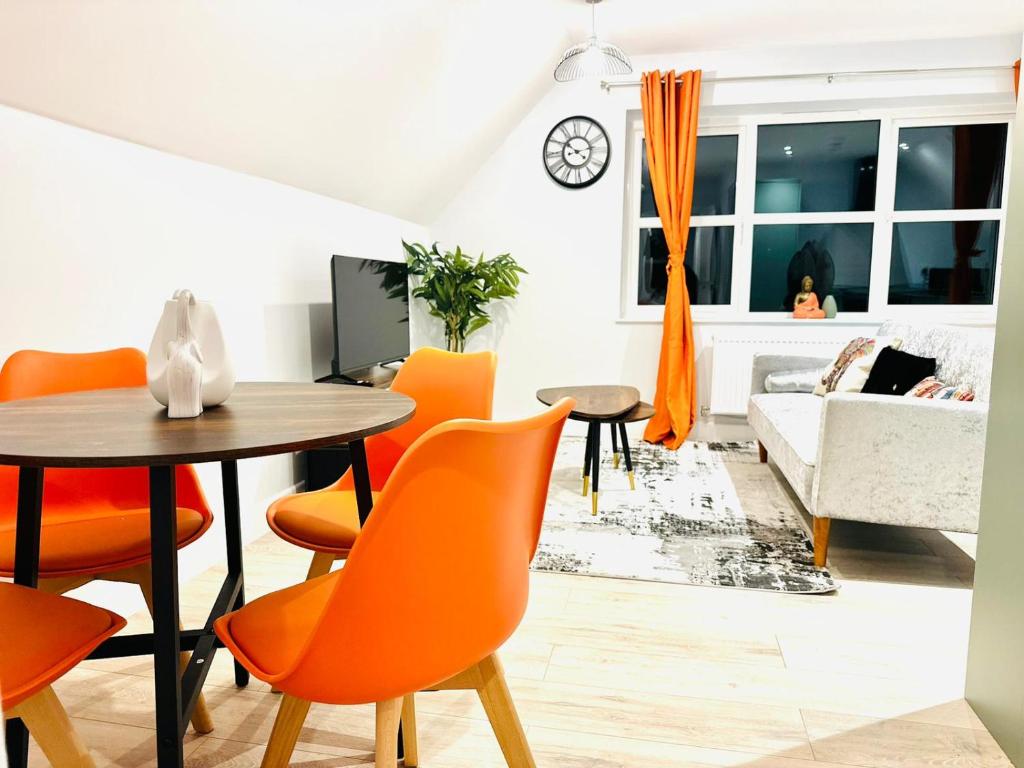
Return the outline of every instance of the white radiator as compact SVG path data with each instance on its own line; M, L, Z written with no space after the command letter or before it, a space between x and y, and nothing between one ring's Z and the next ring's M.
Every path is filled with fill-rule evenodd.
M753 355L758 354L788 354L792 355L830 357L836 354L844 342L830 339L816 339L812 340L757 338L751 336L717 336L713 337L710 413L714 415L745 415L747 411L747 401L750 395Z

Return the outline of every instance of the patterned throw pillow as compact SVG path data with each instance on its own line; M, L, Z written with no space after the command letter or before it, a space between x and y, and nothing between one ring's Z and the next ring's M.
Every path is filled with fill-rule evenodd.
M894 337L883 337L858 337L847 344L837 357L825 370L813 393L822 396L830 392L860 392L882 348L889 347L897 349L901 346L901 339Z
M905 393L904 397L914 397L930 399L938 399L962 401L974 401L974 392L967 388L960 388L946 385L933 376L924 379Z

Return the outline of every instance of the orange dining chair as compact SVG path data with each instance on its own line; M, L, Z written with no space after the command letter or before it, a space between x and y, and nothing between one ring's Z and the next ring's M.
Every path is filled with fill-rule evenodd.
M39 568L39 588L59 595L96 579L138 584L152 613L152 586L150 562L149 481L146 468L52 469L45 470ZM0 402L76 391L141 386L146 386L146 357L141 351L129 347L94 353L57 353L26 350L13 353L0 370ZM176 471L178 542L179 549L199 538L210 527L213 517L192 466L179 466ZM0 466L0 576L12 577L14 568L18 468ZM214 726L202 695L193 712L192 723L197 732L208 733ZM186 651L180 657L184 666L191 655Z
M431 348L422 348L412 353L399 370L390 388L416 400L416 412L411 420L393 430L365 439L371 490L377 492L383 488L395 466L409 446L422 434L435 425L455 418L491 419L496 363L494 352L462 354ZM329 573L334 561L346 557L359 533L360 523L351 468L336 483L324 489L286 496L273 503L266 514L272 530L284 540L314 552L307 579Z
M0 632L0 699L5 719L20 718L54 768L93 768L94 763L78 736L51 685L83 659L103 641L126 626L123 618L106 610L72 599L53 595L31 588L0 582L0 620L4 629Z
M537 547L555 452L562 428L575 402L565 398L540 415L514 422L455 420L434 427L418 439L397 464L343 569L268 595L216 621L215 632L250 673L284 692L262 766L269 768L287 765L312 701L333 704L376 704L376 767L395 766L399 720L403 721L406 766L418 764L413 693L424 690L477 690L509 767L535 765L495 652L519 625L527 604L530 562Z

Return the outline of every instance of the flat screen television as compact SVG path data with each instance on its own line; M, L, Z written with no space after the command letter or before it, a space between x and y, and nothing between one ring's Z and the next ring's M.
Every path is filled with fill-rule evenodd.
M331 264L335 352L332 364L334 376L342 376L347 372L403 359L410 354L408 273L405 263L373 260L334 255Z

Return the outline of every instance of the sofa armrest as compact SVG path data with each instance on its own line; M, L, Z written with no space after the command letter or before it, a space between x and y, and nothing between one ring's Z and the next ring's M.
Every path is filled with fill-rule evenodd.
M765 380L769 374L778 372L819 369L827 366L832 362L832 358L822 357L769 354L755 354L753 357L751 387L751 394L758 394L766 392L765 385Z
M812 492L812 512L817 516L922 527L932 529L977 532L988 412L987 404L864 394L834 393L826 395L822 410L815 477Z

